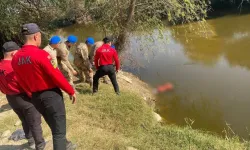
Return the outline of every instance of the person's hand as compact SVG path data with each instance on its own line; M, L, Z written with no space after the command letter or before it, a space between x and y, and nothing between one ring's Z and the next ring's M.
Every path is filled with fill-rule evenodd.
M70 95L70 100L72 100L72 104L75 104L76 100L76 95L74 94L75 95Z
M93 73L93 71L90 67L89 72L89 73Z
M74 69L72 72L75 77L77 74L78 74Z
M120 73L119 72L119 70L116 70L116 74Z

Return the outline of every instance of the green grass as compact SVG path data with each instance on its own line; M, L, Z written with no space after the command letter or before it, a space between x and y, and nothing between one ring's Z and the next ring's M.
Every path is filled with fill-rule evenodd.
M163 126L156 122L152 114L152 110L138 93L132 92L133 87L129 88L121 88L121 96L116 96L111 85L107 85L101 84L100 89L98 94L92 96L88 86L86 85L79 85L78 88L83 89L78 96L77 103L73 105L70 100L66 97L65 101L67 110L67 138L77 144L79 150L124 150L128 147L133 147L140 150L177 150L181 149L185 150L192 149L190 150L202 149L213 150L211 149L226 150L235 150L248 149L248 143L240 142L238 138L234 138L226 140L214 135L202 131L190 129L189 127L180 127L172 125L167 125ZM11 116L1 120L0 127L0 132L1 132L7 129L14 131L13 125L18 118L12 113ZM43 124L44 134L47 140L51 138L50 132L46 124Z

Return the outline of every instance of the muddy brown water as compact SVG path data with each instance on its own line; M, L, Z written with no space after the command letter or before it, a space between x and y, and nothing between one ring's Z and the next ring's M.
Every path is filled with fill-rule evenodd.
M199 23L192 23L193 30L189 30L190 26L185 25L166 29L163 33L163 38L156 30L151 36L140 33L129 35L129 39L126 45L126 51L122 52L123 64L123 70L129 71L138 76L144 81L153 86L164 84L166 82L170 82L174 84L175 88L173 92L159 94L157 97L157 110L166 120L169 124L186 125L185 117L194 120L193 128L214 132L223 135L223 130L229 125L236 134L246 139L248 138L250 125L250 43L250 15L231 15L209 20L205 26L200 26ZM78 25L61 30L60 33L64 35L74 34L78 36L80 41L84 41L87 36L92 36L96 39L102 39L103 34L92 27L85 27ZM205 27L209 30L197 30L202 28Z

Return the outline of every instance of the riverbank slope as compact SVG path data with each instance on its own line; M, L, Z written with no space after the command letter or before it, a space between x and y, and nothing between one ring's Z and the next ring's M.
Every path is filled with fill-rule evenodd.
M74 106L65 94L66 100L65 100L67 112L67 137L78 145L78 150L103 150L112 149L119 150L132 149L144 150L169 149L173 150L182 149L238 149L236 150L247 149L248 143L239 142L237 138L225 140L217 136L206 133L202 131L190 129L189 127L180 127L172 125L163 126L157 122L154 116L152 107L154 98L151 94L150 88L136 77L130 74L123 72L118 78L121 91L121 96L116 96L111 85L101 84L100 85L99 93L93 96L91 94L91 90L87 84L78 84L77 87L79 91L77 102ZM0 138L4 131L8 130L12 132L21 127L20 125L14 126L18 119L16 115L9 108L3 96L1 96L0 103ZM26 141L16 142L10 142L5 138L1 138L0 143L0 150L13 150L21 147L25 147L27 145L21 145ZM46 140L51 140L51 133L43 120L44 137L45 135ZM46 149L51 150L51 142Z

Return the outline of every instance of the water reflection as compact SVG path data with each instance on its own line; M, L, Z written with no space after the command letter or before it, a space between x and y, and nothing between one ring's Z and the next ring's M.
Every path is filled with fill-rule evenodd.
M221 55L221 54L223 47L224 42L217 34L215 30L212 25L209 24L209 22L206 24L192 24L192 28L196 29L196 30L189 30L185 27L189 25L179 26L181 27L175 27L173 31L175 32L175 39L181 43L183 43L183 46L185 50L185 54L194 61L203 63L207 65L214 65L218 60ZM202 32L195 31L197 30L201 30Z
M136 34L130 35L129 40L126 46L127 50L122 52L120 56L124 59L123 64L123 69L131 72L139 76L140 78L153 86L161 85L162 83L171 82L175 85L175 89L174 93L163 94L158 96L157 107L161 115L170 123L174 123L182 125L185 124L184 118L190 118L195 120L193 127L208 130L222 134L226 121L230 124L235 133L246 138L248 135L246 127L250 128L250 121L248 117L250 113L250 90L250 44L248 44L250 40L250 15L242 16L228 16L207 21L208 23L206 27L210 29L205 31L193 30L187 30L190 26L182 26L166 29L161 39L159 32L155 30L152 36L141 34ZM77 34L82 42L89 34L99 40L104 36L93 28L87 28L79 26L74 26L61 31L64 35L73 34ZM196 22L191 25L196 29L200 27Z
M79 41L81 42L85 42L86 38L90 36L95 38L97 40L102 40L104 36L104 34L96 28L93 26L85 26L77 24L75 25L61 29L60 29L54 34L57 34L65 37L71 34L73 34L77 36Z
M250 69L250 58L249 60L250 52L250 47L249 43L250 39L250 36L248 36L240 40L238 40L232 43L227 44L225 47L225 56L228 60L231 66L238 66L247 67L245 68Z
M128 63L126 69L133 72L149 83L154 86L161 84L167 81L173 82L176 88L174 94L167 94L158 96L157 106L161 115L165 117L167 121L181 125L185 124L184 118L190 118L196 120L193 127L213 131L222 134L222 130L225 128L226 122L230 124L233 130L239 135L246 138L248 134L246 128L250 126L250 120L248 119L250 102L249 100L250 94L250 71L249 73L250 62L248 58L250 53L250 46L247 41L249 41L250 26L250 15L245 16L231 16L208 21L208 25L211 31L204 37L199 33L187 31L188 27L184 26L175 27L175 30L170 29L163 35L168 37L169 41L167 43L157 39L157 32L154 37L151 50L154 54L149 53L148 62L145 58L141 57L145 51L137 51L143 47L139 44L144 42L136 40L137 36L130 37L130 43L126 46L134 48L130 51L133 55L144 67L133 71ZM196 23L191 25L195 27ZM238 24L234 24L235 20ZM172 31L171 35L168 31ZM143 40L145 38L138 38Z
M192 127L207 130L214 131L219 133L222 132L224 125L225 125L223 113L218 100L215 100L207 99L203 97L202 96L197 99L191 99L188 95L185 97L183 97L173 93L174 94L169 94L159 95L158 99L162 99L159 101L157 105L159 106L160 112L167 121L167 122L182 125L187 125L185 121L185 118L190 118L194 120L195 121ZM174 112L176 113L171 113ZM178 119L181 118L183 119Z

